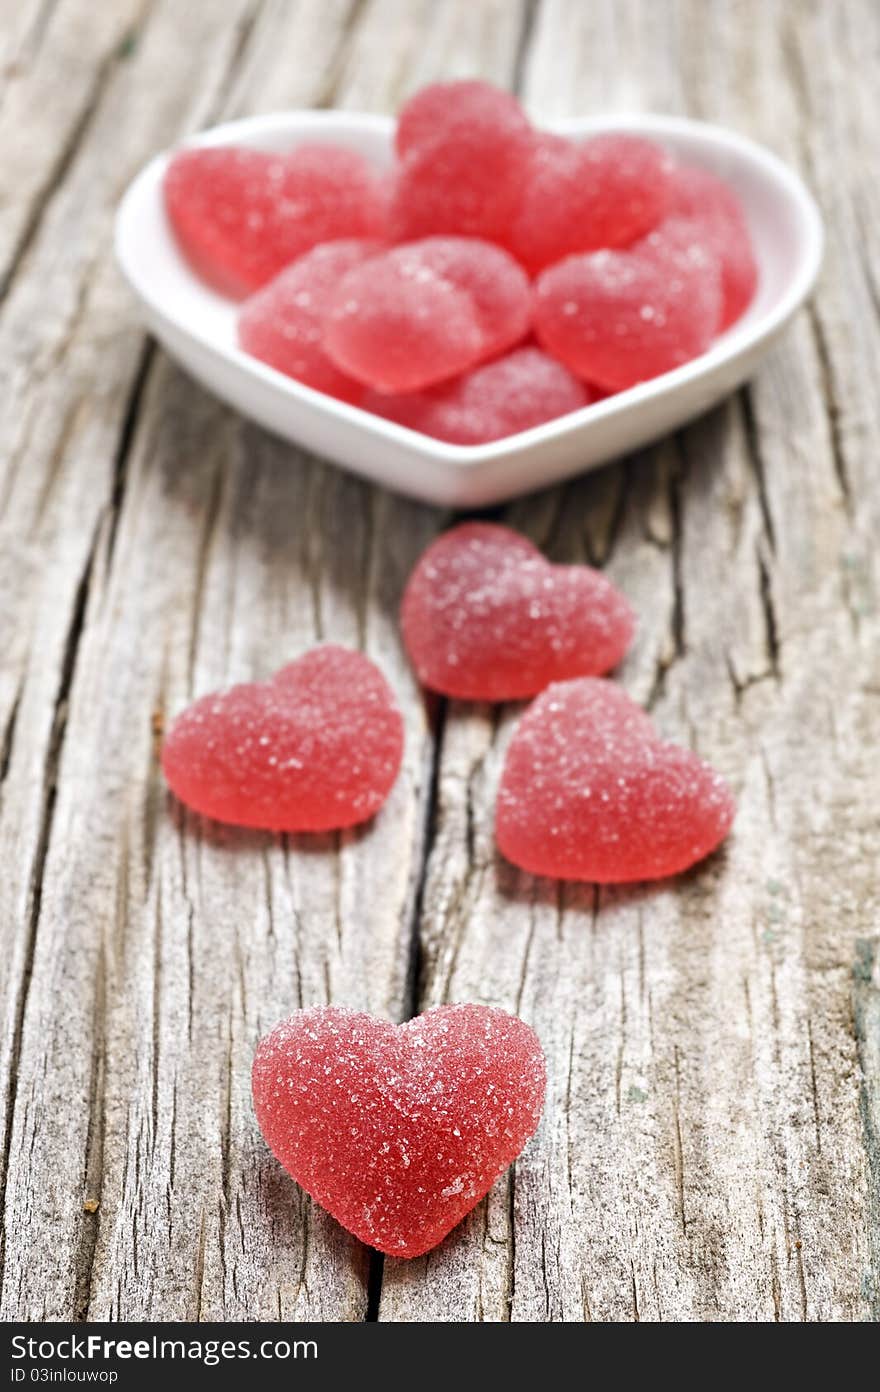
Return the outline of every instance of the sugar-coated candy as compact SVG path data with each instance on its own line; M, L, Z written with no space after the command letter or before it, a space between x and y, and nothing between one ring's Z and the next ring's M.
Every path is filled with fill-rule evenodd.
M631 254L654 262L668 271L697 274L708 283L718 283L719 320L723 305L722 274L720 259L701 234L701 227L695 220L681 216L667 218L630 249Z
M523 184L520 206L510 234L510 245L517 256L533 274L572 254L607 248L625 247L647 233L668 213L673 162L663 148L648 140L625 134L599 135L578 143L554 135L541 135L535 143L528 173Z
M754 296L758 279L758 271L750 236L743 211L732 189L708 171L693 166L681 166L675 170L671 181L670 216L689 220L695 227L701 245L720 261L724 302L721 328L726 328L742 315Z
M466 138L470 135L474 140L494 138L501 140L515 136L530 135L531 127L521 105L512 94L488 82L478 79L462 79L429 84L421 88L404 103L398 114L395 137L397 155L404 158L420 149L433 146L454 132Z
M404 242L434 234L451 234L482 237L505 242L526 174L533 136L528 120L514 97L481 81L462 81L429 85L414 96L400 111L396 141L400 162L394 180L390 211L391 235Z
M699 861L716 848L727 835L736 812L732 792L718 773L689 750L660 740L650 719L619 686L597 678L583 678L551 685L529 707L515 731L507 753L497 802L496 837L503 856L532 874L600 883L630 882L674 875Z
M275 831L312 832L348 827L371 818L384 803L399 772L403 750L403 721L390 687L379 669L364 654L327 643L314 649L283 668L267 682L242 684L201 698L176 717L162 748L162 769L171 788L180 800L201 814L231 824Z
M453 376L520 341L529 327L530 289L525 274L512 257L500 248L473 238L432 237L392 249L349 271L338 285L324 320L323 348L340 370L380 391L392 393L418 390Z
M588 405L594 394L562 365L536 347L525 346L478 367L453 380L419 392L399 395L369 393L362 403L364 408L402 425L447 442L462 445L478 445L513 435Z
M529 697L560 678L607 672L621 660L633 637L634 615L624 596L600 573L584 565L551 565L528 539L502 525L467 522L441 535L422 555L407 584L402 607L402 628L406 648L421 683L435 690L462 699L497 701Z
M293 263L244 303L238 317L238 341L244 350L275 368L315 389L351 403L359 402L364 393L363 385L339 370L327 356L322 347L323 319L329 302L341 277L380 251L382 243L360 239L344 239L320 244Z
M437 1007L400 1026L352 1010L328 1006L301 1010L274 1028L257 1046L252 1075L255 1112L265 1140L277 1159L306 1192L363 1242L389 1255L412 1258L432 1249L472 1209L518 1155L539 1124L545 1094L545 1065L538 1037L523 1021L498 1009L470 1003Z
M239 299L261 287L291 262L322 241L343 238L369 238L383 236L388 203L375 172L359 154L340 146L304 144L284 154L239 147L220 146L183 149L172 158L164 178L165 207L179 246L198 275L220 293Z
M623 251L606 250L570 257L541 273L535 288L534 311L535 332L541 345L578 375L609 390L623 389L678 367L704 351L718 330L721 312L720 272L715 258L707 256L695 261L646 255L637 248Z

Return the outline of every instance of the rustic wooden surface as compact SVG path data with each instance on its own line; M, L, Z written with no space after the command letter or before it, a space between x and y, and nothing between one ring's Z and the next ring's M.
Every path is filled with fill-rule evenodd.
M880 9L869 0L367 0L25 1L5 8L0 45L0 473L3 603L0 619L0 840L3 1316L37 1319L848 1320L880 1318L880 993L877 748L880 735L877 442L880 437L880 228L873 79L868 59L880 46ZM715 118L763 140L802 169L823 203L830 239L820 292L747 391L658 448L501 511L558 559L602 563L636 601L643 624L622 678L670 736L690 741L731 779L741 804L727 850L669 887L603 892L532 881L496 861L490 833L493 793L515 712L421 701L401 653L394 614L408 567L448 517L370 488L261 434L209 398L145 341L111 258L111 215L125 183L154 151L220 116L306 104L389 110L425 79L477 73L516 87L537 119L635 106ZM377 1261L303 1197L265 1152L251 1114L247 1073L257 1035L293 1006L333 999L399 1018L443 999L477 999L517 1010L537 1027L548 1055L551 1091L542 1128L513 1171L437 1251L415 1262ZM395 680L409 722L406 772L371 830L312 842L221 832L180 813L166 797L155 758L163 721L198 691L270 670L321 635L365 646Z

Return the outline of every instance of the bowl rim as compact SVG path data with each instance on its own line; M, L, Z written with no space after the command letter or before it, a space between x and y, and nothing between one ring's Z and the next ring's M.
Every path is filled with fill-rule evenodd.
M301 383L236 347L221 343L167 312L140 274L137 260L131 251L128 228L144 196L158 196L165 168L177 150L240 142L259 148L260 139L286 134L351 134L356 130L389 139L396 123L392 116L341 110L292 109L225 121L187 138L153 157L130 182L118 205L114 229L114 252L125 279L152 316L177 333L269 386L367 432L418 452L421 456L465 472L548 441L560 439L666 395L724 364L735 362L781 330L811 292L821 266L825 235L819 207L798 173L768 148L740 133L715 124L682 116L636 112L608 112L550 122L540 128L571 137L614 131L689 142L714 152L727 152L740 162L750 162L776 183L796 214L803 233L803 250L792 272L787 288L776 304L753 320L732 325L705 352L680 367L550 421L482 445L458 445L439 440L339 400Z

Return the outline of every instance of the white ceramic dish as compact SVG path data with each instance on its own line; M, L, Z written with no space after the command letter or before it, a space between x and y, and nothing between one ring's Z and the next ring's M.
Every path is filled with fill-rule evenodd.
M668 374L592 406L504 440L477 447L452 446L408 430L313 391L237 350L235 331L237 306L200 284L178 252L164 213L161 185L169 154L158 155L136 178L121 201L116 224L116 255L140 303L146 323L172 356L211 391L271 431L354 472L420 499L451 506L477 506L500 501L596 466L640 446L696 417L745 380L809 293L821 260L822 225L815 203L796 174L767 150L727 130L685 119L645 115L612 115L571 121L555 128L575 139L608 130L635 132L664 143L681 159L713 170L733 187L745 209L760 268L759 290L747 313L701 357ZM337 142L358 150L382 167L389 164L393 126L389 118L351 113L298 111L250 118L218 126L190 142L199 145L231 143L281 151L305 140Z

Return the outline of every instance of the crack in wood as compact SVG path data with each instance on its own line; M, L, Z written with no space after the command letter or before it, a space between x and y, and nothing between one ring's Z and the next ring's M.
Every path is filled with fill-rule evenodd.
M680 1115L680 1081L679 1050L674 1048L674 1070L675 1086L672 1104L673 1120L673 1142L674 1168L679 1218L683 1235L687 1236L687 1225L685 1199L685 1176L684 1155Z
M871 1319L880 1322L880 970L880 938L859 938L855 945L855 960L852 967L852 993L853 1021L859 1071L859 1107L868 1172L868 1194L869 1200L867 1235L870 1266L862 1276L861 1293Z
M766 648L770 664L770 671L775 680L779 681L781 676L780 665L780 647L778 627L773 597L771 577L767 561L759 552L757 557L760 582L759 591L762 612L764 619Z
M108 570L112 563L118 527L123 505L131 453L144 402L149 376L156 359L156 346L152 339L145 339L125 400L121 421L118 446L114 455L105 556L105 564Z
M91 579L95 560L98 536L97 530L94 535L73 601L54 705L52 725L43 772L43 801L40 826L31 873L29 896L30 905L21 985L14 1017L9 1069L5 1082L6 1104L6 1123L0 1167L0 1273L4 1273L4 1264L7 1227L6 1217L7 1179L18 1087L20 1057L42 905L43 881L50 847L57 794L57 781L67 727L68 701L74 677L79 649L85 623Z
M514 93L521 96L525 86L526 68L539 6L539 0L522 0L522 15L513 63L511 86Z
M672 634L676 659L683 657L687 651L685 593L683 577L684 515L683 488L683 474L686 469L686 457L682 437L678 437L677 441L680 464L678 468L670 471L667 482L669 507L671 522L671 538L670 555L673 589Z
M366 1291L367 1295L367 1302L364 1322L379 1322L379 1316L384 1270L385 1256L380 1251L370 1248Z
M837 396L831 355L819 309L812 303L807 306L807 315L815 343L820 370L824 398L827 408L832 460L845 507L850 514L854 506L845 449L840 424L842 409Z
M23 679L17 687L0 740L0 789L6 779L11 761L16 728L23 690Z
M197 557L194 583L194 601L192 605L193 620L191 629L188 659L188 689L190 696L194 696L194 682L202 609L202 600L207 579L211 552L220 519L225 477L223 469L218 465L214 472L207 506L205 510Z
M760 436L757 425L753 402L753 387L745 386L739 392L738 399L740 406L747 456L757 487L759 504L764 530L771 553L776 554L776 540L775 527L767 491L764 459L760 443Z
M107 998L107 967L106 954L103 943L96 974L93 1016L92 1064L89 1098L89 1123L86 1141L81 1228L75 1266L75 1286L73 1304L73 1320L79 1323L87 1321L91 1295L92 1276L99 1229L105 1125L105 1021Z
M440 773L449 704L446 698L438 697L433 707L431 751L423 813L423 826L417 874L415 878L409 934L409 956L405 994L406 1018L412 1018L420 1012L423 964L423 954L421 930L430 859L435 843L439 822L439 805Z
M509 1250L507 1268L507 1278L505 1294L505 1304L508 1322L512 1319L513 1307L516 1294L516 1264L517 1242L516 1213L515 1163L510 1170L507 1182L508 1186L508 1214Z
M822 1140L819 1107L819 1095L817 1086L815 1052L812 1026L808 1016L807 1023L807 1034L812 1106L815 1130L817 1156L822 1157Z

